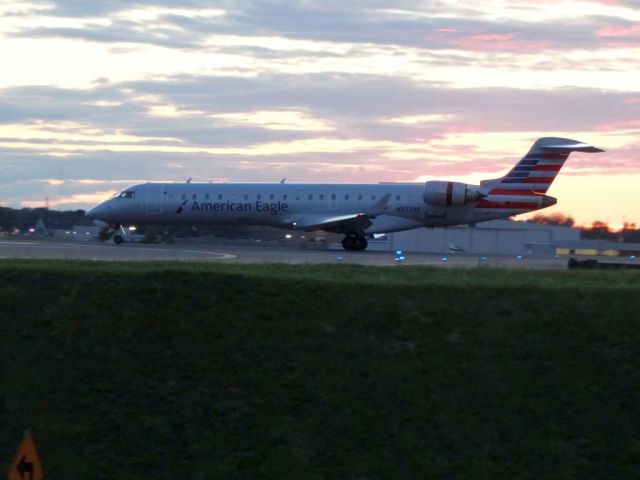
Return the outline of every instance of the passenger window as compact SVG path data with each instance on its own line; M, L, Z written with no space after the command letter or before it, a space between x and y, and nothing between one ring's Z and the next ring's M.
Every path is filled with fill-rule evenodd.
M197 195L195 194L194 195L193 193L192 198L194 201L197 197Z
M400 195L396 195L396 201L400 201Z
M348 201L349 199L349 195L345 195L344 197L345 201Z
M218 200L222 200L223 196L224 195L220 194L218 196Z
M257 200L261 200L261 196L259 193L256 197Z
M336 196L335 194L331 194L331 200L334 201L336 200Z
M285 194L283 194L282 198L283 200L287 200L287 195Z
M371 197L371 200L375 200L376 198L375 194L374 196L373 194Z
M269 198L271 199L269 200L274 200L274 196L272 193Z
M363 197L361 196L363 195L358 195L358 200L361 201Z
M209 200L210 199L210 195L209 194L205 194L205 200Z
M182 200L186 199L186 194L182 194L181 197L181 199L184 199Z
M300 200L300 195L298 194L296 194L295 199L295 200L299 201L297 200Z
M322 200L324 199L324 195L322 193L320 196L319 194L319 199Z
M245 194L243 198L245 199L243 200L248 200L248 194Z
M308 200L311 201L313 199L313 195L309 194L311 195L308 195Z

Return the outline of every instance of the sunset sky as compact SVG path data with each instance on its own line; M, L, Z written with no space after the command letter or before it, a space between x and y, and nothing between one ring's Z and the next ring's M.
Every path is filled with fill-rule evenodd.
M548 194L559 197L558 205L545 211L571 214L580 224L600 220L615 224L640 221L640 0L473 1L469 0L219 0L150 1L112 0L0 1L0 204L15 207L44 205L45 197L55 209L87 208L129 184L144 181L252 181L337 182L422 181L433 178L474 182L503 175L540 136L562 136L580 140L608 150L601 154L573 154Z

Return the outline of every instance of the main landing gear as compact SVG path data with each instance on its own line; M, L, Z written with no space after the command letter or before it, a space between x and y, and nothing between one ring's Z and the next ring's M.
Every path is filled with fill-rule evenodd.
M368 244L367 240L364 236L353 234L348 234L342 241L342 245L345 250L350 251L363 251L367 248Z

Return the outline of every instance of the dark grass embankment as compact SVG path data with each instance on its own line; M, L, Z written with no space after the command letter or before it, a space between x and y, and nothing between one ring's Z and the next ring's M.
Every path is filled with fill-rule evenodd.
M0 468L7 468L25 425L35 426L48 479L81 479L346 478L445 478L449 479L636 478L640 476L640 280L639 272L548 272L332 266L129 264L12 261L0 263Z

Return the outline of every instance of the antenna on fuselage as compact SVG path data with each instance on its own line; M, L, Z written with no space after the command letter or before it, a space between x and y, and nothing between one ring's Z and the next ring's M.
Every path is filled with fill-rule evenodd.
M284 177L280 182L280 184L284 184L286 182L287 178L288 177Z
M191 178L187 179L186 183L191 183L193 177L189 177Z

